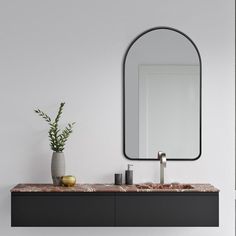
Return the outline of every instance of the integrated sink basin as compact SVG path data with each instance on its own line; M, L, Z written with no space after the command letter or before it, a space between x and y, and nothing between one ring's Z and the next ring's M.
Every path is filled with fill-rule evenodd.
M160 189L164 190L167 189L165 190L174 189L172 190L176 189L181 190L190 189L194 189L194 187L192 185L188 184L181 184L177 183L167 184L161 184L149 183L145 183L143 184L136 184L137 189L148 189L153 190L158 189L156 190Z

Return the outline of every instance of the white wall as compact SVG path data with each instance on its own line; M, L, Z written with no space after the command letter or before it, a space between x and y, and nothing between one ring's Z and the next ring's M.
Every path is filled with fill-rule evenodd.
M65 1L56 0L46 1L21 0L16 1L0 0L0 61L1 131L0 186L0 234L5 236L16 235L24 236L51 235L124 235L199 236L234 235L234 1L181 0L177 1L145 0L125 0L115 1L107 0L93 1L89 0ZM220 228L214 228L14 228L10 228L10 188L21 182L50 182L50 162L51 152L48 147L47 134L47 125L33 113L33 108L39 107L53 115L60 101L66 101L64 120L77 121L77 126L66 148L67 172L76 175L80 182L112 182L114 172L124 171L128 162L122 155L122 77L121 68L122 58L126 48L133 38L141 32L155 26L169 26L179 29L191 37L198 47L202 56L203 68L203 150L201 159L194 162L169 162L167 168L168 180L184 182L211 183L220 188ZM159 167L157 162L134 162L135 182L159 180Z

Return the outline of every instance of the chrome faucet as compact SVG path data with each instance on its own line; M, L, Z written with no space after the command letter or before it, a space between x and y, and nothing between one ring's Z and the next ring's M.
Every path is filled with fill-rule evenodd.
M164 168L166 168L167 161L166 158L166 154L163 152L159 151L158 154L157 159L160 160L160 184L164 184Z

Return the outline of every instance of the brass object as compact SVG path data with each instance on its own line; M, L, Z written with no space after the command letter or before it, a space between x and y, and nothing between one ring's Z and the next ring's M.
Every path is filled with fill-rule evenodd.
M76 180L75 176L69 175L65 176L62 176L61 179L61 185L65 187L73 187L75 185L76 181Z

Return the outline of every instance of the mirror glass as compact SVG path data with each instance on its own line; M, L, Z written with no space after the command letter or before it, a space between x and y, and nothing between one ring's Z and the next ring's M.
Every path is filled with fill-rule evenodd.
M167 160L195 160L200 157L201 153L201 62L200 55L196 46L190 38L183 33L175 29L164 27L148 30L136 37L129 46L124 57L123 66L124 124L124 154L128 159L143 160L150 160L157 159L157 152L161 151L166 153Z

